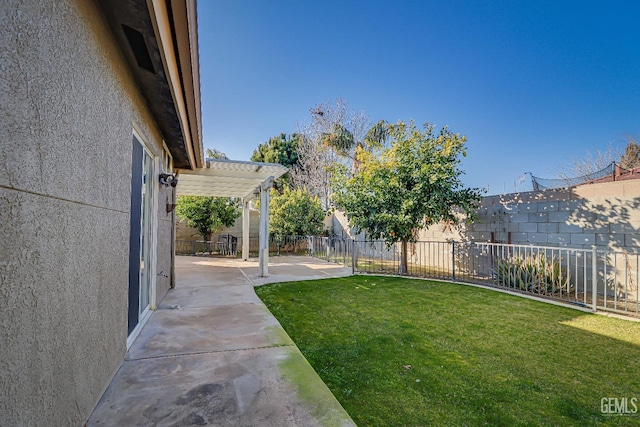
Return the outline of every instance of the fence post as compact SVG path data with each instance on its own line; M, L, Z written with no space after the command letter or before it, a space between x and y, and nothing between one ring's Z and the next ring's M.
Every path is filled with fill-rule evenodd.
M330 262L331 251L330 250L329 239L327 236L326 241L326 261Z
M455 241L452 240L451 242L452 248L452 281L454 282L456 281L455 272Z
M352 242L352 274L355 274L357 270L357 266L358 260L357 262L358 252L358 246L355 239L353 239Z
M592 249L592 308L594 312L597 311L597 246L593 244Z

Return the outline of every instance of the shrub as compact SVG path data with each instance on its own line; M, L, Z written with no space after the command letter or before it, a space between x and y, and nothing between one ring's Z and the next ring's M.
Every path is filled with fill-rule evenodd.
M292 236L297 235L301 236L316 235L322 233L325 214L322 208L319 198L311 195L305 190L299 188L294 190L285 188L282 194L272 189L270 204L270 216L269 223L270 233L280 240L287 236Z
M495 270L497 284L537 294L546 295L551 295L570 292L572 286L570 283L570 276L567 270L562 268L561 263L554 257L549 258L544 254L530 254L525 256L515 255L499 261Z

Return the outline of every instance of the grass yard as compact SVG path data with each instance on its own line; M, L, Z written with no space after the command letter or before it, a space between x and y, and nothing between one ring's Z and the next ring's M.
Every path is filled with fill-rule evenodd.
M475 287L423 280L373 276L353 276L345 278L277 284L258 287L256 291L357 424L361 426L539 426L640 425L640 323L590 314ZM601 398L627 398L629 413L634 409L630 398L637 398L637 413L624 416L602 414Z

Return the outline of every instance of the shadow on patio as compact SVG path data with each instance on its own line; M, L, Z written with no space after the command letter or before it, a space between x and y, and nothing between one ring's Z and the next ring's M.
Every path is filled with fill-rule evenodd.
M144 426L148 425L175 426L203 425L278 426L355 425L276 320L253 291L253 286L273 282L344 276L350 274L352 270L307 257L283 257L271 259L269 278L259 278L258 263L226 259L190 257L176 257L176 289L170 290L131 347L125 360L89 420L89 426Z

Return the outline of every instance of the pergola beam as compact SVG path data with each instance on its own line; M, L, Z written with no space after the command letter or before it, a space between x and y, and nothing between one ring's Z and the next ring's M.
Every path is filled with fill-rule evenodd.
M192 170L179 170L178 183L176 190L178 195L185 195L219 197L235 197L242 199L242 258L245 262L249 257L249 244L250 216L249 203L259 192L261 201L259 234L260 242L260 253L259 257L260 275L264 277L268 276L269 198L269 193L274 180L287 172L287 168L279 164L237 161L222 159L207 159L206 167Z

